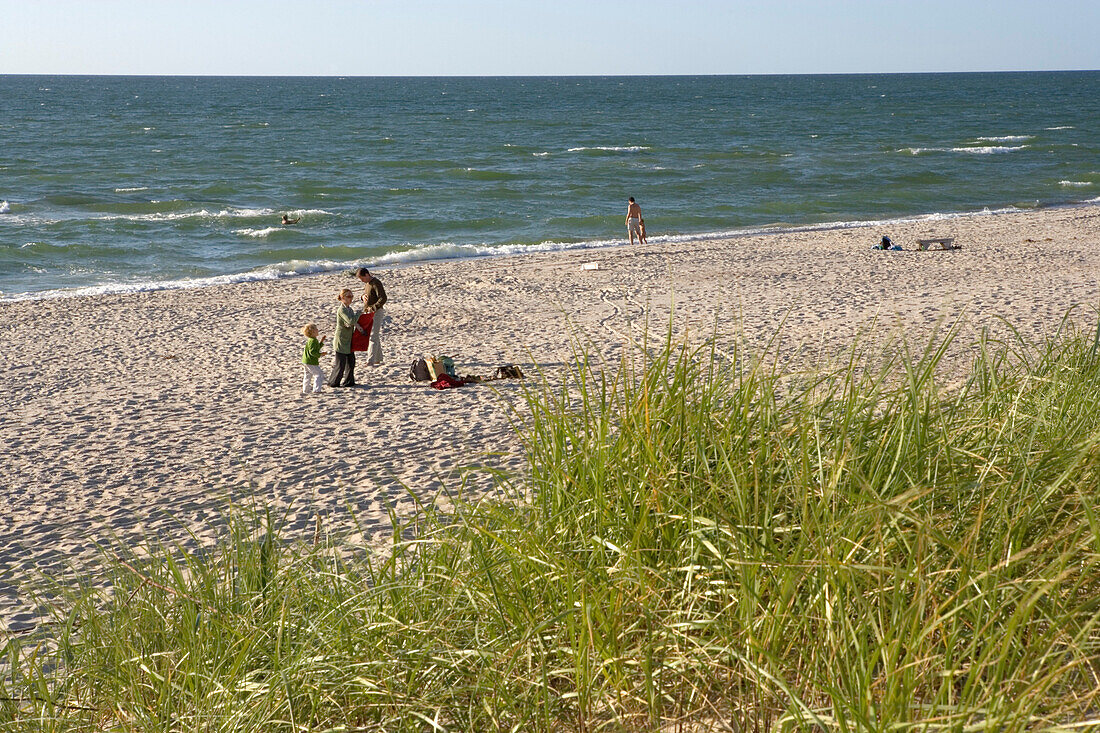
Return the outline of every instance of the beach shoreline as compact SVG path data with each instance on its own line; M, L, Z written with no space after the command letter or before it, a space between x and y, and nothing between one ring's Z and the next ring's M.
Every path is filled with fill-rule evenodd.
M419 501L462 486L461 467L485 463L516 472L524 465L507 410L522 403L522 384L511 380L438 392L406 378L411 359L426 354L452 355L461 374L490 375L498 365L514 363L555 374L572 359L578 339L605 358L619 358L648 329L701 343L713 337L721 350L738 343L758 353L781 328L780 352L794 364L826 364L859 339L885 340L899 333L919 345L961 317L957 347L948 354L946 370L967 360L972 339L984 329L1034 340L1054 335L1068 311L1079 324L1095 324L1100 298L1100 205L1081 205L831 229L796 229L723 238L656 241L644 247L616 246L425 262L377 269L390 297L382 367L357 367L358 388L302 396L300 327L313 320L330 337L338 289L363 287L344 270L278 279L116 294L0 301L8 343L4 358L9 408L1 424L7 511L0 520L0 628L21 629L42 620L43 610L30 607L18 581L29 571L55 575L94 568L100 543L116 541L135 548L153 536L168 542L211 542L227 499L257 502L285 514L289 536L309 537L318 525L370 548L386 544L390 510L409 517ZM916 238L950 235L962 250L916 252ZM885 234L907 250L884 253L870 249Z
M72 288L6 293L0 291L0 303L132 294L165 290L186 290L246 283L275 281L349 272L363 265L382 272L438 263L502 259L569 252L598 252L631 245L626 238L567 241L546 241L536 244L461 246L469 249L470 254L431 255L442 248L458 246L442 243L393 252L377 257L345 261L283 262L257 269L192 278L97 284ZM1079 201L1052 203L1028 209L1011 206L993 209L985 207L980 210L910 214L876 220L843 220L798 224L779 223L710 232L650 235L649 244L687 244L711 241L734 241L750 237L877 228L884 229L923 223L948 223L956 220L1050 211L1094 208L1100 205L1100 197Z

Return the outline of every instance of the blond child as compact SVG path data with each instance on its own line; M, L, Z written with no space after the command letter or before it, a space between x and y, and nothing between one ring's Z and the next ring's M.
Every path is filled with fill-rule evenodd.
M304 371L302 392L305 394L310 393L321 393L325 374L319 365L319 357L328 353L320 350L324 342L324 337L318 338L319 334L317 324L309 323L301 330L306 339L302 360Z
M339 294L337 299L341 304L336 313L336 327L334 339L334 365L327 382L329 387L355 387L354 375L355 357L352 347L352 336L355 331L362 332L362 328L358 325L358 314L351 306L354 296L350 289L344 288Z

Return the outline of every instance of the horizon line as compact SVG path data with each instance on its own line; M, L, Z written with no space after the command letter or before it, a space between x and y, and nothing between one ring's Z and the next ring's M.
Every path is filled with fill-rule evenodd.
M1055 69L1025 69L902 71L762 72L739 73L729 72L677 73L572 73L556 74L546 73L524 74L372 74L340 73L322 74L211 73L129 73L123 72L105 73L59 72L0 72L0 77L30 77L39 76L159 78L269 78L380 79L384 78L403 79L438 79L443 78L464 79L511 78L667 78L734 77L808 76L870 76L996 74L1046 73L1091 73L1100 72L1100 68L1059 68Z

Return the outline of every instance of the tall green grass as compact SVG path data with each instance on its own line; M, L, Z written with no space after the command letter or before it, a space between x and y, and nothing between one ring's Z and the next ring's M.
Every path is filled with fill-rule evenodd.
M970 372L948 392L938 387L937 376L948 340L922 354L863 359L818 374L790 374L749 357L665 342L609 368L580 352L563 381L536 380L516 421L529 458L529 474L501 481L509 500L458 501L446 517L427 504L415 533L397 523L387 556L344 561L332 543L287 545L278 539L278 521L260 513L233 515L225 541L204 554L152 548L150 556L109 560L110 591L71 590L50 634L9 637L3 650L11 674L0 689L0 730L408 730L1017 730L1100 727L1100 507L1100 356L1097 335L1070 332L1042 344L978 342Z

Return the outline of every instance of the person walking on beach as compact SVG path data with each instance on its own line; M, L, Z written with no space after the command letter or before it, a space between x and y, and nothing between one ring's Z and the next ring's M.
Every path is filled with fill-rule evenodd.
M356 275L366 286L363 298L364 312L374 313L373 324L370 334L370 342L367 354L367 363L371 366L380 365L383 361L383 355L380 340L384 317L383 308L387 301L387 296L381 281L370 273L366 268L361 267L356 271Z
M355 357L352 347L352 336L355 331L363 332L357 322L359 314L350 306L355 296L350 288L343 288L338 296L338 300L341 304L336 313L337 322L333 344L335 362L327 383L329 387L355 387L354 375Z
M319 357L328 353L320 350L324 343L324 337L318 338L318 327L313 323L309 323L303 328L302 332L306 339L302 360L304 369L302 394L321 393L325 374L319 365Z
M645 244L646 242L640 206L636 203L634 197L628 198L628 209L626 217L626 224L631 244L634 244L634 238L637 233L639 244Z

